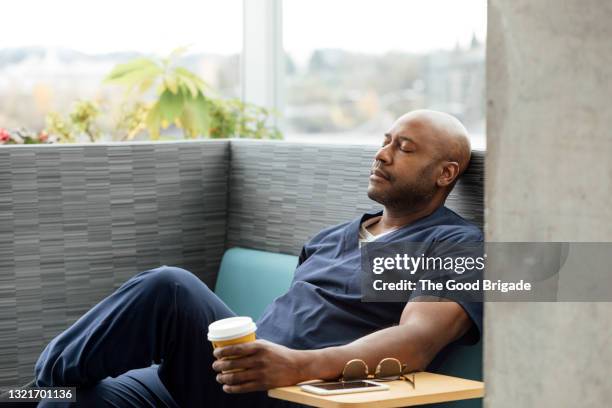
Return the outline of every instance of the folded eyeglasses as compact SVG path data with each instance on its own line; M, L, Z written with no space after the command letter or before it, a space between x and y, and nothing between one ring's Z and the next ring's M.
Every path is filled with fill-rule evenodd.
M413 389L416 389L415 372L408 373L406 365L394 358L384 358L377 366L373 375L369 374L369 370L367 365L362 359L354 359L347 362L343 370L342 375L339 381L343 382L350 381L364 380L368 379L377 382L381 382L399 380L404 380L410 383Z

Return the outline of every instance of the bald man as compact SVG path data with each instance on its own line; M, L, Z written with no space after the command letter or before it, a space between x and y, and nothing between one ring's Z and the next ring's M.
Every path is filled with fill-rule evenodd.
M233 312L189 271L165 266L138 274L91 310L46 347L36 365L36 385L41 386L78 386L77 398L82 406L269 407L287 403L267 398L263 391L315 378L338 379L348 361L359 357L373 370L383 358L392 357L406 365L408 371L424 370L443 348L454 341L473 342L479 340L482 324L482 305L442 295L433 302L423 302L424 293L415 289L407 302L362 302L360 279L361 246L369 242L482 242L480 230L444 206L447 196L470 161L470 145L466 130L456 118L440 112L418 110L407 114L398 119L384 136L382 145L375 155L369 179L368 196L383 205L384 209L323 230L304 245L290 290L271 304L257 322L257 342L212 350L206 339L207 326L213 321L233 316Z

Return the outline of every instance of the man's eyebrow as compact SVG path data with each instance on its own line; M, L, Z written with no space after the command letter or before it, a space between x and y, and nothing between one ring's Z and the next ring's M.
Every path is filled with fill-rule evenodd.
M417 143L411 138L407 136L405 136L399 135L398 138L402 141L406 141L414 144L417 145Z
M403 142L408 142L417 145L417 142L413 141L415 140L411 138L412 137L399 135L397 138L401 140ZM391 138L393 137L390 132L389 134L388 132L384 134L386 138Z

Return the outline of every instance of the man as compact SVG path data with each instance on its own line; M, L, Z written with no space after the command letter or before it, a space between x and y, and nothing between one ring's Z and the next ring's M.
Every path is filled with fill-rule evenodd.
M369 180L368 196L384 206L382 213L364 215L356 220L323 230L304 246L291 288L266 309L258 324L257 342L217 349L213 351L205 336L210 322L235 315L205 285L190 273L179 268L163 267L138 274L97 305L46 347L36 365L36 385L41 386L79 386L77 397L82 406L179 406L183 407L220 406L264 406L283 405L279 401L268 399L262 391L315 378L334 379L339 377L346 362L358 357L374 368L382 358L395 357L407 365L409 370L424 370L440 350L453 341L474 341L480 335L483 305L450 298L435 302L417 302L421 293L415 292L408 303L361 303L360 272L360 244L374 240L384 242L482 242L481 231L444 206L445 199L469 163L470 147L467 132L458 120L444 113L420 110L409 113L398 119L384 136L383 144L376 154Z

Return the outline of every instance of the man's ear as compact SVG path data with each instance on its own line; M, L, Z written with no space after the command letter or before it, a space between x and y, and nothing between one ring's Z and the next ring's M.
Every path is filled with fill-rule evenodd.
M445 187L450 185L456 180L459 175L460 166L458 162L448 161L443 165L442 172L438 178L437 181L438 186Z

